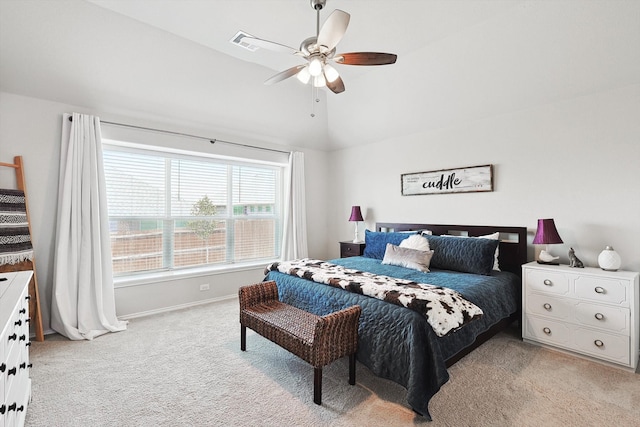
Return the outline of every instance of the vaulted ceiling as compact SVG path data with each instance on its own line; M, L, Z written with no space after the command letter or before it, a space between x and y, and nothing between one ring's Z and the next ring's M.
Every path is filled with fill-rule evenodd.
M623 40L637 40L637 2L569 1L539 2L528 0L329 0L321 15L321 23L336 8L352 15L348 30L338 46L338 52L372 51L398 53L397 64L377 67L337 66L347 90L337 95L322 89L317 103L312 100L312 89L292 78L271 86L263 86L264 79L301 61L298 57L261 49L252 53L229 42L238 30L296 48L302 40L315 34L316 16L307 0L116 0L12 1L0 0L0 87L2 91L76 105L107 115L114 114L221 131L294 146L330 150L374 142L401 135L444 127L635 82L640 66L638 47Z

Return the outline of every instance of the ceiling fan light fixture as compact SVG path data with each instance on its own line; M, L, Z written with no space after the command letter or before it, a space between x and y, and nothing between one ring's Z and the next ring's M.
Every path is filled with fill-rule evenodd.
M313 86L317 88L324 87L326 86L326 81L324 75L321 74L317 76L314 76Z
M309 72L311 76L316 77L322 74L323 65L322 62L319 57L315 56L310 61L308 68L309 68Z
M308 84L311 78L311 76L308 70L308 66L306 66L300 70L296 76L296 77L300 82L304 84Z
M339 74L337 70L329 64L325 64L324 69L324 76L328 82L332 83L333 82L339 77Z

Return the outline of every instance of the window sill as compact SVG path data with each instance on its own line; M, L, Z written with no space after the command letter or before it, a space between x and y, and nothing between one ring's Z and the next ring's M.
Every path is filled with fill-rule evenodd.
M225 274L234 272L254 270L259 268L263 268L270 263L278 260L271 260L273 261L265 260L259 262L238 264L229 264L221 266L196 268L181 270L142 274L129 277L114 277L114 288L122 288L134 286L145 285L161 282L172 281L189 278Z

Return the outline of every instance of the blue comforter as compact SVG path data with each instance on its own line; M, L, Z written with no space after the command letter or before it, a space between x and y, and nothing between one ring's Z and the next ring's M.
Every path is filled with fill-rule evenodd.
M373 298L274 271L268 273L265 280L276 280L281 301L319 315L324 315L358 303L362 309L359 326L359 340L357 359L377 375L406 387L408 404L417 412L431 420L427 405L430 400L449 379L445 361L472 343L478 335L518 310L521 289L520 280L516 275L505 272L494 272L487 276L433 269L429 274L401 267L381 264L380 260L363 257L352 257L330 260L329 262L350 268L454 289L483 310L483 316L460 329L443 337L437 337L423 316L414 311Z

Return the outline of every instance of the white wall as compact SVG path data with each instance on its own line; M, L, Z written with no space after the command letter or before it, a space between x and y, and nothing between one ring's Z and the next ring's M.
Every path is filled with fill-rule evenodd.
M237 142L261 145L260 141L239 135L228 136L213 129L194 128L187 125L180 127L135 118L130 115L125 118L112 113L107 116L85 108L0 92L0 161L11 162L16 155L21 155L24 160L38 279L44 327L49 327L54 255L55 224L56 218L62 113L77 112L99 115L102 119L201 135L210 135ZM159 310L168 307L187 305L192 303L236 294L239 286L260 281L263 277L263 268L228 272L183 279L167 280L153 284L116 288L117 315L122 316ZM326 198L326 187L324 183L327 160L327 153L304 149L307 181L307 202L309 206L324 206ZM322 210L308 208L307 222L313 225L309 230L309 250L311 256L322 258L327 256L326 216ZM15 188L15 177L12 169L0 168L0 187ZM199 284L210 283L210 292L199 292ZM201 141L203 151L212 149L212 145ZM261 144L273 148L288 150L292 148ZM198 150L194 144L189 149Z
M378 221L397 221L527 226L533 235L538 217L553 217L566 244L550 248L566 262L570 245L587 265L595 265L597 255L605 245L612 245L621 254L624 269L640 271L640 180L636 177L640 155L640 61L639 2L619 1L579 1L527 2L400 57L397 64L349 80L346 93L328 99L318 120L308 120L308 92L298 91L293 82L283 82L276 90L258 85L267 69L238 61L82 1L40 2L2 2L0 93L0 162L22 154L26 164L40 284L46 326L50 301L60 137L62 113L75 111L100 115L103 119L273 146L277 144L318 148L305 150L310 256L320 258L338 257L338 241L352 239L354 224L347 222L351 204L362 205L369 229ZM194 290L204 278L118 289L118 314L152 311L169 304L179 305L235 292L238 285L262 276L259 270L212 276L208 282L217 291L206 297ZM493 163L495 192L401 197L400 174ZM341 142L355 148L324 153ZM0 170L0 185L12 180L9 172Z
M612 246L622 255L622 269L640 271L640 179L637 174L640 157L640 85L630 85L613 90L598 92L497 116L458 124L451 127L392 138L365 146L331 153L333 195L336 201L331 208L333 242L352 237L352 224L347 222L350 205L362 205L368 229L374 229L375 221L527 226L531 243L538 218L553 218L565 244L550 246L551 252L561 256L561 262L568 263L567 252L570 246L587 266L597 266L597 255L607 244ZM494 164L494 192L406 196L400 194L400 174L427 171L486 164ZM331 256L338 256L338 245L331 242ZM529 256L533 260L534 250L530 245Z

